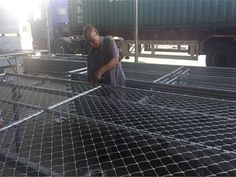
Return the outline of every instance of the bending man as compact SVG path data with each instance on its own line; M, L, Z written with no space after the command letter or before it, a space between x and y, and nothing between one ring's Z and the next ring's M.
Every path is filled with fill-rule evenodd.
M91 83L102 83L110 85L124 87L125 85L125 76L120 62L119 61L119 51L116 44L112 38L107 36L106 37L100 36L96 28L91 25L86 25L84 28L83 32L86 39L90 42L91 46L91 48L88 55L87 66L88 81Z

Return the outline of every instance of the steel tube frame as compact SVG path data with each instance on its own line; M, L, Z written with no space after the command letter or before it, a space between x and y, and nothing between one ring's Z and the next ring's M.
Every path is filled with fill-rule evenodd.
M132 88L138 88L146 90L150 90L167 92L174 93L181 93L193 95L198 96L215 98L220 99L224 99L229 100L236 101L236 92L231 91L227 90L214 90L207 88L199 88L190 86L174 85L170 85L159 83L155 83L147 82L136 80L129 80L126 82L127 88L131 87Z
M37 116L41 115L41 114L46 112L47 110L51 110L59 106L69 102L76 99L89 93L94 91L95 90L99 89L102 86L98 86L94 88L86 91L77 95L60 102L52 106L50 106L33 114L29 116L19 120L15 122L10 125L7 126L0 129L0 132L4 131L10 128L20 124L20 123L24 123L23 122L31 119L36 117Z
M67 79L58 78L46 76L37 76L26 74L21 74L9 73L4 74L7 76L19 76L27 78L36 79L45 80L49 80L57 82L65 82L76 83L80 84L78 83L86 83L87 85L87 82L81 81L74 81Z

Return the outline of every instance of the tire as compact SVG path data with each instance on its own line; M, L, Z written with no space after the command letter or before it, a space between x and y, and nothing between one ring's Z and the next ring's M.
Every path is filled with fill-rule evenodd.
M210 49L208 55L207 53L206 62L206 66L221 67L236 67L236 47L233 45L229 43L221 43L223 44L218 44L212 47L212 49Z
M69 49L65 42L63 41L59 41L56 45L56 50L55 48L56 52L56 53L67 54L71 54L72 53Z

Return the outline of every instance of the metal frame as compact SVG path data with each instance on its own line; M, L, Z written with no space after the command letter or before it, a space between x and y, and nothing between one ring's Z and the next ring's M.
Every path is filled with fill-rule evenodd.
M68 57L58 58L53 58L47 59L47 55L44 60L44 56L43 56L39 58L34 58L28 59L30 58L25 59L25 65L24 72L28 74L43 74L59 76L66 76L66 73L72 69L84 68L86 66L86 62L84 60L76 59Z
M212 89L212 91L220 91L224 92L225 91L229 92L234 93L236 88L236 70L232 68L215 68L211 67L207 68L199 67L179 66L157 65L156 67L152 65L133 63L132 64L128 63L124 63L123 68L126 75L126 83L130 86L137 81L141 81L140 84L144 85L148 83L158 83L170 85L176 85L183 86L191 88L205 88ZM68 77L74 80L79 80L86 81L86 69L81 70L79 69L78 71L74 70L74 71L69 72Z
M74 54L63 54L55 53L57 54L47 55L43 55L39 57L34 57L32 58L43 59L47 59L51 60L49 59L58 60L63 60L68 61L66 60L73 61L87 61L87 55L83 55L79 54L80 55Z
M74 96L58 103L52 106L48 107L47 107L43 110L41 110L37 112L36 113L24 118L20 119L19 121L18 117L15 122L10 125L7 126L0 129L0 134L3 130L4 131L10 128L20 124L20 123L24 123L22 122L29 120L38 116L44 113L48 110L50 111L51 110L55 108L71 101L76 99L89 93L95 90L100 88L102 86L98 86L94 88L77 95Z
M15 84L11 83L4 83L5 79L0 82L1 86L12 88L12 100L0 99L0 102L12 105L13 117L13 122L1 128L0 129L0 134L12 128L16 129L14 135L15 149L15 153L7 152L7 149L5 153L3 148L1 148L0 155L0 159L9 165L13 164L17 164L16 168L21 171L25 172L29 175L49 176L51 175L62 176L54 172L49 169L32 162L27 161L27 159L17 156L21 153L21 146L20 129L20 125L32 119L36 119L39 116L45 113L52 113L60 116L65 114L55 110L55 108L59 107L78 98L96 90L102 86L97 86L87 90L81 93L75 93L63 91L52 90L47 88L43 88L24 85ZM48 94L55 94L60 96L64 96L69 97L61 101L52 105L47 107L43 107L29 104L21 102L21 90L35 90L38 92L45 92ZM34 109L36 112L26 117L20 117L22 116L20 112L18 107L23 107ZM33 76L31 77L27 74L26 78L32 78L42 80L40 79L54 81L62 83L67 83L71 81L62 79L57 79ZM4 78L9 76L18 78L19 77L24 77L24 74L11 74L5 73L0 76ZM82 82L74 82L72 80L71 83L78 84L78 83L85 84Z
M137 80L126 81L126 86L128 87L142 89L159 91L175 93L188 94L189 94L197 96L202 96L211 98L224 99L232 100L236 100L236 94L234 91L226 90L216 90L208 88L200 87L202 88L197 87L182 85L170 85L158 83L154 83L141 81Z
M0 54L1 60L7 60L7 61L14 72L15 73L20 73L19 65L18 61L19 57L23 57L23 56L27 57L29 55L33 56L32 55L38 52L41 53L46 53L49 51L45 50L25 50L21 51L2 51ZM9 59L14 59L15 61L15 65L12 64ZM15 68L17 69L14 69Z
M151 50L149 54L145 53L138 53L138 56L141 57L153 58L172 59L193 60L197 60L198 58L199 46L199 42L197 41L165 41L159 40L161 41L143 40L139 40L138 43L140 45L149 45L151 48ZM161 54L157 54L158 49L155 49L156 44L157 45L188 45L189 47L189 55L171 55ZM117 41L121 43L119 46L122 46L122 51L124 56L135 56L134 48L131 47L134 46L134 41L129 40L125 40L123 41ZM176 52L180 52L180 54L187 51L179 50L160 50L163 51L169 52L173 51Z

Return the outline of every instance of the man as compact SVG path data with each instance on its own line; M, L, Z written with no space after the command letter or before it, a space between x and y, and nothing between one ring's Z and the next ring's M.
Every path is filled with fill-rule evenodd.
M98 83L100 82L106 84L115 86L124 87L125 85L125 76L120 62L119 61L119 51L117 47L117 46L112 38L107 36L105 37L100 36L97 31L96 28L91 25L86 25L83 31L85 39L89 41L91 45L91 48L88 55L87 65L87 69L88 81L91 83Z

